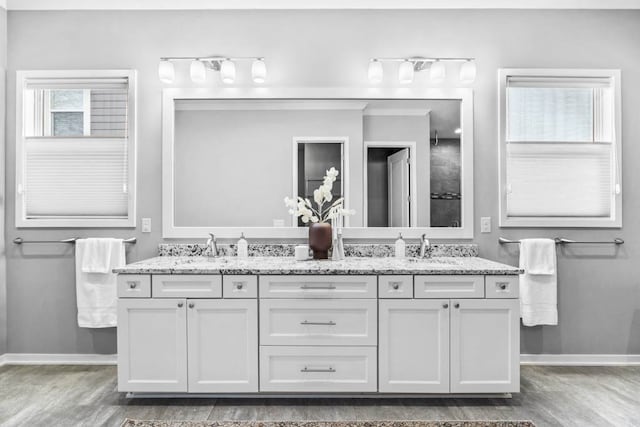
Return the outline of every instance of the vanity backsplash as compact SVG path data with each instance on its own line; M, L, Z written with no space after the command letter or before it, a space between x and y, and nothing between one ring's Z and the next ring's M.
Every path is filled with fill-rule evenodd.
M453 244L431 244L427 251L428 256L433 257L478 257L478 244L461 244L455 243ZM345 256L350 257L394 257L394 244L345 244ZM159 245L159 256L209 256L210 252L205 244L164 243ZM294 249L298 244L250 244L248 246L249 256L278 256L285 257L294 256ZM237 248L235 244L225 245L218 244L218 248L222 256L236 256ZM418 257L420 244L406 244L406 257Z

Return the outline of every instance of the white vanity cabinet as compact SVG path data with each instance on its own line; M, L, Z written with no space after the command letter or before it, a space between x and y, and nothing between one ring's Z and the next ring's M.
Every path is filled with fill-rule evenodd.
M117 332L118 360L118 391L143 392L187 392L187 323L186 300L182 299L120 298L118 302L118 328Z
M416 276L416 299L387 299L379 301L379 392L398 393L510 393L519 391L519 302L517 298L517 276L502 278L495 276L453 276L446 278ZM495 288L495 283L508 283L512 291L508 294L491 294L494 298L478 298L484 294L485 279L488 287ZM426 299L419 289L429 288L433 282L438 285L437 296L450 298ZM461 299L456 297L462 292L471 294L476 297ZM446 282L455 284L449 292L445 286Z
M118 390L129 392L245 393L258 391L258 325L257 300L246 298L223 299L197 298L167 298L163 295L146 298L121 297L118 301ZM184 281L186 296L193 293L193 283L211 282L211 276L200 282L194 277ZM172 292L180 296L180 289L173 286ZM171 283L180 283L177 276Z
M519 308L517 275L441 275L415 274L386 275L348 274L322 275L299 274L261 275L243 274L211 274L120 274L119 279L118 334L118 390L137 393L196 393L218 395L243 395L278 394L307 395L338 394L361 395L495 394L519 392Z

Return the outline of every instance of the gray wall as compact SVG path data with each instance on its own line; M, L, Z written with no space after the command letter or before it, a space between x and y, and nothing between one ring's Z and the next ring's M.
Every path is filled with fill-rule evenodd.
M4 219L5 202L4 173L0 172L0 355L5 354L7 347L7 305L6 282L6 263L5 252ZM0 164L4 164L5 138L5 108L6 104L5 87L5 76L7 45L7 12L5 8L0 7Z
M559 282L560 326L523 329L521 350L526 353L640 353L640 276L637 271L640 252L640 189L639 146L640 122L635 116L640 109L640 11L499 11L465 10L387 11L326 11L104 12L9 12L7 143L7 242L19 235L28 238L54 238L95 235L138 236L139 242L129 253L129 261L153 256L160 241L161 182L160 121L162 87L156 75L159 56L217 54L266 56L270 69L270 84L297 86L366 86L366 71L369 57L415 55L476 56L479 72L475 85L475 193L476 239L482 256L513 264L517 263L517 247L498 247L497 238L501 235L514 238L562 235L571 238L604 239L620 235L628 242L616 252L611 248L569 248L559 254ZM153 218L153 233L141 234L136 230L18 230L13 227L15 104L15 70L49 68L134 68L139 70L139 168L138 215ZM623 77L623 210L625 227L621 230L498 229L497 69L501 67L544 67L621 68ZM9 334L9 352L85 353L115 351L115 332L82 330L76 328L72 253L59 246L19 248L10 243L7 252ZM493 233L479 234L479 217L490 216L495 220ZM182 79L175 85L185 85L186 68L180 68Z

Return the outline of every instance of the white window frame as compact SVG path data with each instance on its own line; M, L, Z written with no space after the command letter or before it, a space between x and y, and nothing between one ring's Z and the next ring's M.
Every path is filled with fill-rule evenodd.
M136 228L136 196L137 132L137 118L136 101L137 97L136 78L137 74L135 70L22 70L16 72L16 173L15 196L15 227L21 228ZM127 182L128 206L126 218L53 217L49 218L27 218L22 189L25 181L24 148L26 141L24 129L24 90L27 80L35 78L63 78L67 79L82 78L111 78L128 78L127 155Z
M552 227L575 228L622 228L622 199L621 164L622 160L621 139L621 70L609 69L499 69L498 74L499 123L499 195L500 227ZM529 77L578 77L607 78L611 79L613 88L614 119L612 144L614 144L615 161L613 163L613 172L616 179L615 183L620 190L614 195L611 210L611 215L605 218L595 217L508 217L507 212L507 183L506 179L507 171L506 98L507 79L514 76Z

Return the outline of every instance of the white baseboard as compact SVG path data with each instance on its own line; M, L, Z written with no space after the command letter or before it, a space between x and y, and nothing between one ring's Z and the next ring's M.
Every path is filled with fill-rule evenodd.
M640 365L640 354L632 354L628 355L622 354L522 354L520 358L522 365L535 365L558 366L617 366Z
M117 355L113 354L109 355L91 354L45 354L13 353L8 353L0 356L0 366L5 365L93 365L115 365L117 360Z
M640 354L625 355L611 354L521 354L521 365L571 366L617 366L640 365ZM117 361L117 355L80 354L42 354L8 353L0 356L0 365L35 365L39 364L46 365L115 365Z

